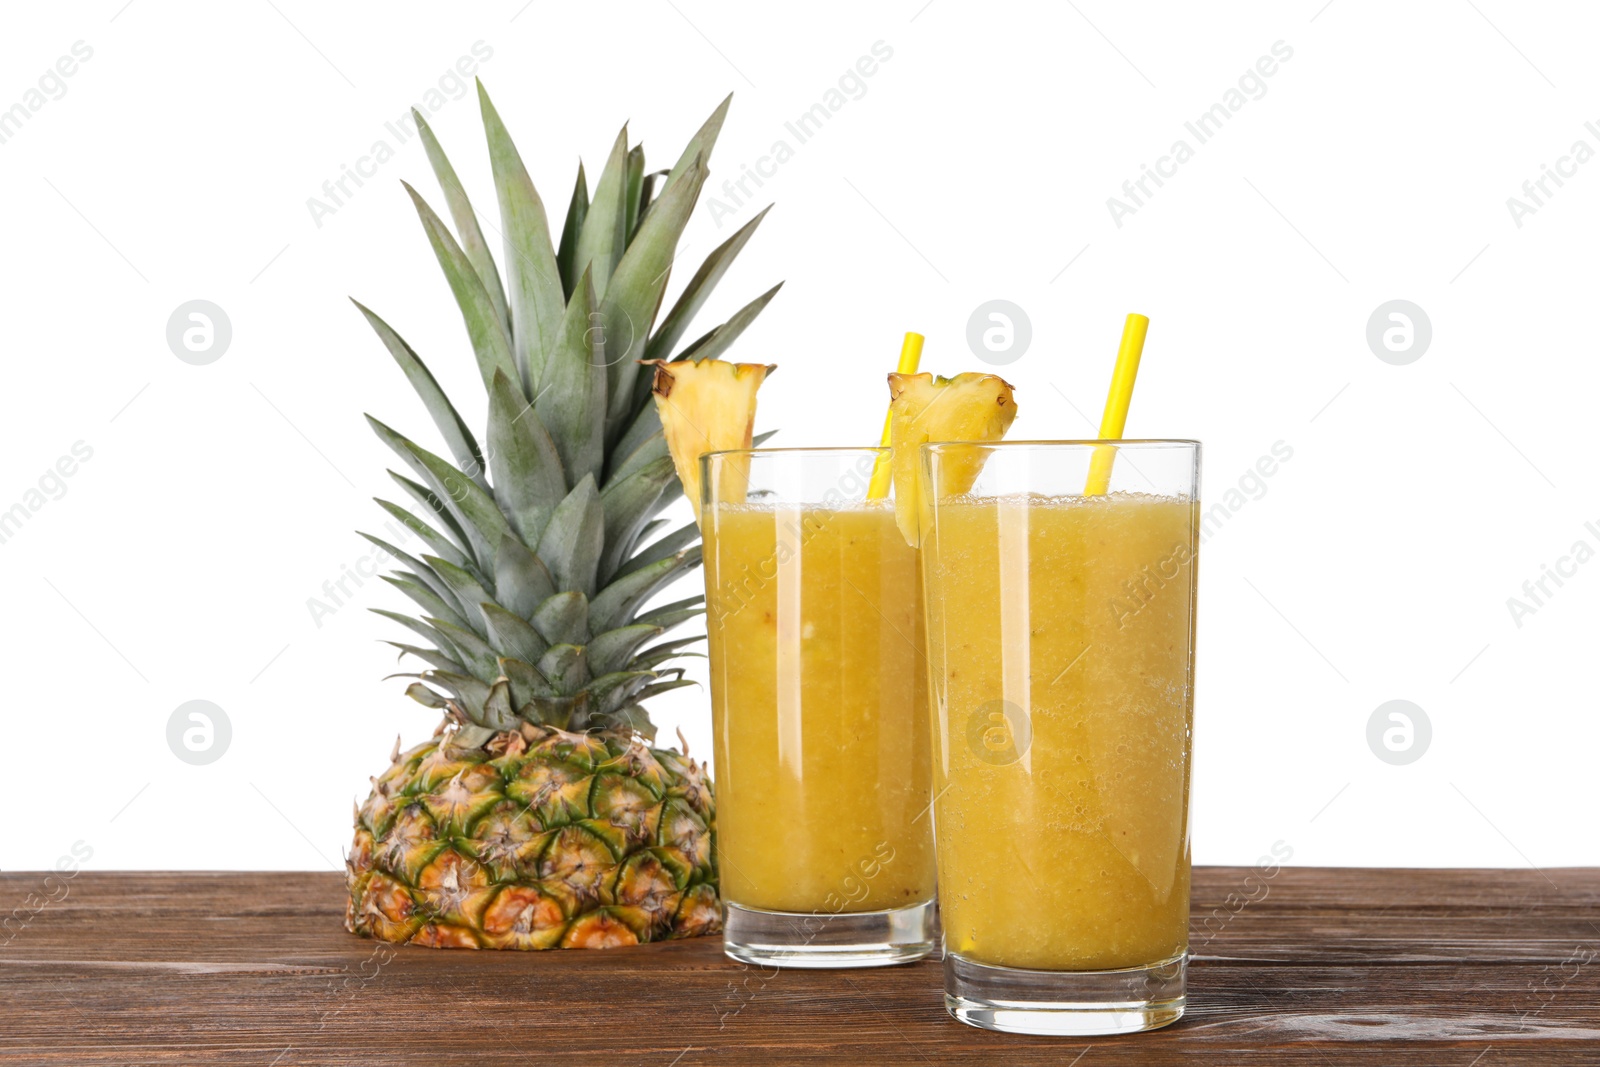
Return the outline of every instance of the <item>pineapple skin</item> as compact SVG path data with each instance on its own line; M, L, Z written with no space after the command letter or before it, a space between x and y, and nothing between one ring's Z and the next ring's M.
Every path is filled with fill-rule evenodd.
M513 949L608 948L721 932L714 845L715 815L711 785L698 763L674 751L654 749L620 732L577 734L530 724L499 734L484 748L457 748L448 733L399 755L357 811L353 847L347 859L347 929L363 937L428 947Z

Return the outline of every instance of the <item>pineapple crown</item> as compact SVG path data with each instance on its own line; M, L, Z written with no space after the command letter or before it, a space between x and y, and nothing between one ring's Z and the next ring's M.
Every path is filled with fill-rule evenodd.
M414 511L380 498L378 504L432 551L419 557L370 535L362 535L404 565L384 578L422 608L420 617L374 608L419 635L427 646L388 642L431 665L406 692L456 722L456 743L477 747L523 721L568 730L619 729L655 736L643 700L687 683L682 668L660 668L701 636L648 643L701 612L702 596L640 611L654 593L701 562L695 524L664 533L659 513L682 493L640 360L719 358L776 294L777 285L696 340L679 348L694 317L764 217L765 210L708 255L659 325L656 321L680 239L707 176L707 163L732 96L714 111L669 171L647 172L643 149L619 132L591 197L581 162L558 245L553 241L544 206L481 81L478 91L500 211L504 281L464 188L423 116L412 114L454 224L454 233L412 187L406 186L463 318L488 396L487 430L482 447L424 362L384 319L356 303L420 397L453 459L432 453L369 415L367 421L415 477L388 472L413 502Z

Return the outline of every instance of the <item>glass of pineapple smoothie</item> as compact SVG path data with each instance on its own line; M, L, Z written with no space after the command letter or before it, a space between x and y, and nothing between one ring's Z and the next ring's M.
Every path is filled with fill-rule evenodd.
M1127 1032L1167 1025L1183 1014L1190 892L1189 807L1196 587L1198 443L1184 441L928 444L921 449L922 551L933 715L934 780L947 1007L956 1018L977 1026L1023 1033L1092 1034ZM1095 453L1112 462L1108 492L1086 491Z
M725 910L725 951L740 962L793 967L850 967L895 964L922 958L934 948L934 867L927 683L916 550L909 548L896 527L892 500L867 500L869 479L883 448L753 450L713 453L703 458L702 511L718 816L716 851Z

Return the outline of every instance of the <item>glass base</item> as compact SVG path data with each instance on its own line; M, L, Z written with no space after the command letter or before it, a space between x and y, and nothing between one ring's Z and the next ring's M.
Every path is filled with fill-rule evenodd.
M1186 955L1141 967L1100 971L1048 971L1015 969L978 963L949 952L945 958L945 1004L950 1014L960 1021L981 1028L1022 1034L1084 1036L1122 1034L1158 1028L1179 1020L1185 1009Z
M929 955L938 945L934 901L898 909L856 913L803 912L799 913L760 911L725 902L724 951L731 959L752 965L797 968L855 968L893 965L913 962Z

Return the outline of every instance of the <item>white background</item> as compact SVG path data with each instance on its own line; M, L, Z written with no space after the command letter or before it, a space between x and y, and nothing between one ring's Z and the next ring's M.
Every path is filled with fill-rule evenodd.
M730 88L736 92L707 193L787 139L796 152L750 201L719 221L703 203L685 242L693 262L771 199L774 210L707 310L702 329L780 279L787 286L733 353L783 367L763 396L760 423L789 444L861 444L882 424L884 372L908 328L928 335L927 370L981 368L965 345L966 319L986 299L1009 299L1032 318L1032 347L1004 371L1021 403L1016 438L1089 436L1126 311L1154 320L1128 434L1203 439L1206 502L1217 502L1279 440L1294 454L1204 546L1193 854L1200 863L1251 863L1281 840L1306 864L1543 866L1600 862L1591 816L1599 731L1593 670L1600 561L1584 566L1518 627L1506 602L1581 539L1600 549L1592 412L1599 382L1592 324L1600 161L1584 166L1518 227L1505 202L1600 121L1600 78L1591 56L1600 18L1588 5L1346 0L1218 5L1015 4L944 0L773 8L707 0L571 5L519 0L468 5L109 1L15 6L0 42L0 110L15 104L79 40L94 54L0 149L5 372L0 511L18 503L78 440L94 454L0 551L5 637L6 869L46 868L81 838L96 868L333 868L349 835L350 809L400 733L413 744L435 720L385 681L398 628L361 609L403 604L373 582L318 627L306 603L367 549L352 530L377 531L391 458L362 423L364 410L433 442L422 407L345 296L357 295L402 331L476 420L481 392L457 312L398 181L407 179L443 207L415 139L318 227L306 206L481 39L493 52L482 74L554 213L563 210L580 153L594 174L623 120L662 167ZM180 363L164 340L168 315L196 297L220 304L233 323L232 347L209 367ZM181 763L166 746L167 717L189 699L214 700L232 720L231 748L208 767ZM475 101L466 94L431 117L481 211L494 208ZM1391 698L1425 708L1434 736L1422 759L1392 767L1367 748L1367 718ZM1364 336L1373 309L1398 297L1426 309L1434 339L1411 365L1380 362ZM1293 55L1207 144L1183 130L1281 40ZM880 40L893 54L805 145L784 130ZM1196 155L1118 228L1106 202L1181 137ZM680 725L698 755L710 752L707 695L692 688L659 703L664 736Z

